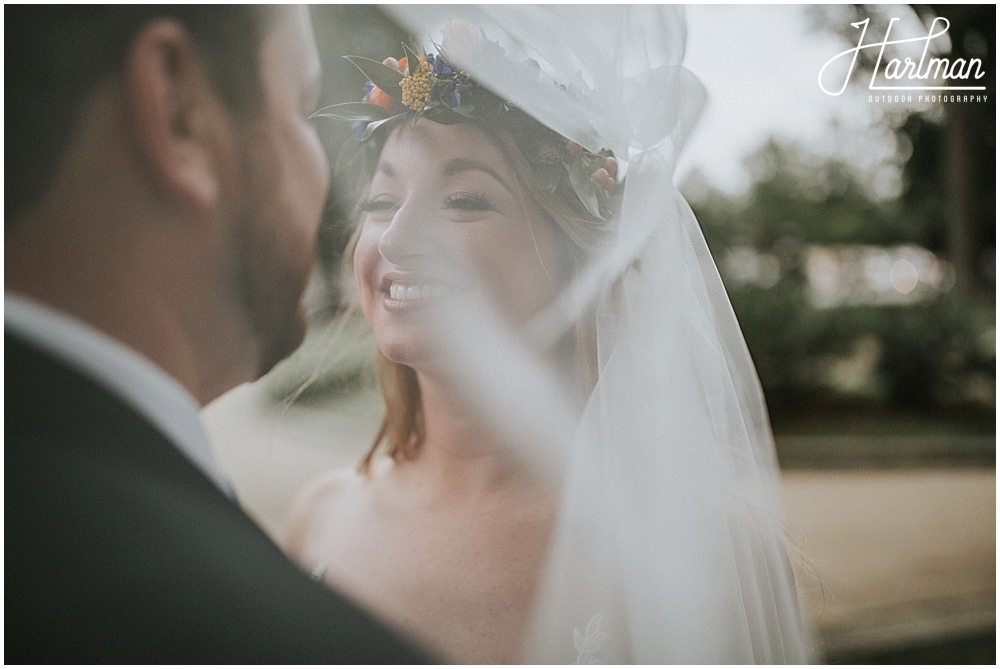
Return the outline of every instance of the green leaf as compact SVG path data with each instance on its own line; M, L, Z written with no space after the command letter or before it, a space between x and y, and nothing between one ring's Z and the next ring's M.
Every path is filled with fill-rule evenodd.
M371 122L388 118L388 112L380 106L364 102L348 102L328 106L314 112L309 118L327 117L345 121L354 121Z
M405 76L393 68L371 59L357 56L344 56L353 64L376 86L398 102L402 102L402 94L400 83Z
M419 57L409 46L404 43L402 45L407 60L408 70L411 75L416 71L416 66L419 62Z
M369 123L362 137L362 141L367 140L377 129L385 124L389 124L402 119L407 114L403 112L392 117L385 119Z
M569 174L570 182L576 194L587 210L598 219L603 220L600 214L598 202L596 194L596 187L590 183L590 175L586 173L584 163L580 160L575 160L569 169Z
M468 122L468 118L462 115L457 113L452 109L444 105L442 105L426 115L428 119L443 125L450 125Z
M458 107L453 107L449 109L468 118L471 118L473 113L475 110L475 105L470 103L471 104L463 104Z

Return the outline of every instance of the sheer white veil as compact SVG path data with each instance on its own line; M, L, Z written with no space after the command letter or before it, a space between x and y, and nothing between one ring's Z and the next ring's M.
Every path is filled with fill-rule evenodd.
M463 6L395 5L386 9L434 52L446 20L465 19L506 50L504 63L452 42L447 59L548 127L592 151L609 147L620 159L627 180L611 244L526 331L506 326L487 302L454 317L447 342L455 376L482 411L540 473L561 486L562 506L524 660L537 663L802 663L811 659L811 644L801 610L785 534L777 463L761 387L733 312L694 215L673 184L675 160L705 100L699 81L682 66L686 33L681 8L657 5L531 5ZM597 308L598 381L581 412L563 384L535 354L567 332L590 304ZM540 64L540 79L518 76L514 64L529 56Z

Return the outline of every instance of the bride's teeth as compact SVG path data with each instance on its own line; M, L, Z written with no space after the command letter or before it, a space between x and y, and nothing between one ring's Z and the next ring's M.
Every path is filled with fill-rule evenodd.
M449 286L434 285L414 286L405 286L400 284L390 283L389 294L391 299L398 300L424 299L446 297L456 294L458 290Z

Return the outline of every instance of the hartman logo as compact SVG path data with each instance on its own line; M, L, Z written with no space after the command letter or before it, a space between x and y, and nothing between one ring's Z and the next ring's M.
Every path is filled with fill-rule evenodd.
M985 76L981 58L965 58L927 57L932 40L945 35L950 27L948 19L939 16L933 20L926 36L890 40L890 34L898 18L891 19L882 41L868 44L863 43L870 19L850 24L854 28L862 30L857 46L844 51L830 59L819 72L818 81L820 89L829 96L840 96L846 89L854 70L859 52L864 49L879 49L868 91L986 91L985 86L970 85ZM924 42L919 62L907 57L902 60L893 58L883 65L886 46ZM826 85L838 83L829 81L834 75L825 76L829 67L849 56L851 61L839 89L834 92ZM946 80L959 80L963 85L933 85ZM885 83L877 86L880 73Z

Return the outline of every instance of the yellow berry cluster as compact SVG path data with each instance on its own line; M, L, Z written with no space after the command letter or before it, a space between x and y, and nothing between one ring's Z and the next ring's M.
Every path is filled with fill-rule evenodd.
M426 61L421 61L416 67L414 72L399 82L402 90L402 101L405 106L417 112L422 111L430 100L431 88L431 67Z

